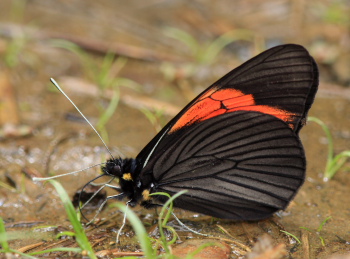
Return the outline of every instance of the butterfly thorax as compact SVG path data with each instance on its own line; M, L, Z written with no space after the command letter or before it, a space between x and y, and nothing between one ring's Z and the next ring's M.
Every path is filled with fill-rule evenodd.
M146 201L150 199L149 195L151 191L152 183L152 179L150 179L142 178L141 180L140 173L142 169L141 163L139 163L137 159L129 158L124 159L123 158L119 158L115 159L111 159L107 160L106 164L102 168L103 174L114 177L118 178L120 187L124 197L128 197L130 206L134 206L141 201Z

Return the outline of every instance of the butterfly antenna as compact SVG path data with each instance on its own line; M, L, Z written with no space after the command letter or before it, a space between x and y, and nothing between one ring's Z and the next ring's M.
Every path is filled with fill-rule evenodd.
M102 162L104 163L101 163L90 166L86 168L71 172L63 174L53 176L49 177L33 177L32 180L35 181L45 181L57 178L64 176L70 175L85 171L86 170L90 169L97 166L102 166L100 165L106 164L106 162Z
M50 80L55 86L70 102L74 107L80 114L90 126L95 132L98 136L109 153L113 160L115 159L110 150L101 136L95 128L75 104L61 88L56 81L52 78L50 78Z

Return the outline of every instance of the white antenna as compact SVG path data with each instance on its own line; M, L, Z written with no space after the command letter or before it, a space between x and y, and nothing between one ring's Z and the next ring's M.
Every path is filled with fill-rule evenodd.
M49 177L33 177L32 180L36 182L37 181L43 181L50 180L56 178L62 177L63 176L70 175L84 171L94 167L102 165L107 163L104 163L106 162L102 163L101 163L90 166L86 168L82 169L76 171L63 174L53 176Z
M79 109L75 104L61 88L56 81L52 78L50 78L50 80L61 93L66 97L80 114L90 126L95 132L98 136L109 153L113 160L115 159L112 154L110 150L107 146L106 144L99 133L98 132L90 122Z

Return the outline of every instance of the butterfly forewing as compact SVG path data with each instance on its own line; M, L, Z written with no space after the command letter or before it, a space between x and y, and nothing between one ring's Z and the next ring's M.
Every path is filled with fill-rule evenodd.
M318 72L316 64L305 48L299 45L289 44L275 47L268 50L249 60L226 75L204 91L184 108L175 118L171 120L155 138L142 150L138 156L139 160L145 161L147 157L152 155L152 150L155 145L164 144L158 141L165 134L170 134L186 126L218 116L229 112L233 112L241 110L256 111L272 115L284 121L297 133L305 123L305 119L313 101L318 87Z

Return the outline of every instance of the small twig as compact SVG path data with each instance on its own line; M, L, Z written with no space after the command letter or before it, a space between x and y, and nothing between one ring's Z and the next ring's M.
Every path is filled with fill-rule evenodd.
M93 241L95 242L90 245L93 247L97 246L100 242L101 242L107 239L109 237L105 236L107 237L103 237Z
M310 259L310 252L309 239L309 235L307 231L303 230L302 230L301 234L301 238L303 253L303 259Z
M236 241L234 237L224 228L220 225L217 225L221 230L231 238L233 239L227 239L231 241L228 242L230 242L238 246L239 246L245 250L245 252L249 252L251 251L250 247L249 247L246 245L238 241ZM214 238L216 237L212 237L210 238Z
M137 257L140 256L144 256L144 253L142 252L122 252L118 249L113 249L109 250L103 250L96 252L96 254L98 257L115 256L120 257L129 256L133 256Z
M6 228L17 228L21 227L19 228L31 227L35 225L43 223L45 221L18 221L20 222L15 222L10 224L6 224Z
M40 246L45 243L43 242L39 242L39 243L28 245L18 249L18 251L22 252L23 253L28 252L28 251Z
M251 244L252 244L256 243L254 241L254 236L252 234L253 231L252 230L251 223L249 223L244 221L240 223L242 224L241 225L244 231L246 236Z
M48 249L55 246L69 241L70 243L74 244L74 241L72 240L62 239L64 240L60 240L60 241L46 246L39 251L49 250Z
M210 236L210 239L215 239L226 242L232 244L236 245L237 247L235 247L235 251L237 252L237 251L242 255L244 255L252 251L251 250L248 246L247 246L242 243L236 241L228 238L224 238L220 237ZM242 249L238 248L238 246L240 246L244 248L245 247L248 249Z

